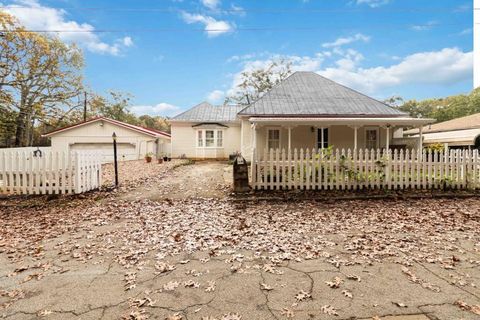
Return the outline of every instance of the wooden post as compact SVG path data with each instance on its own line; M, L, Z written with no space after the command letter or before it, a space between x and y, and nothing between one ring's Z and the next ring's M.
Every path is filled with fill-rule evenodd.
M115 188L117 188L119 183L118 182L118 172L117 153L117 137L114 131L112 135L113 141L114 160L115 182Z

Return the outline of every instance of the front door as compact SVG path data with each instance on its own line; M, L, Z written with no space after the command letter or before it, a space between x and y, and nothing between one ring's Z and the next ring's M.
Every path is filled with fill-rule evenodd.
M365 132L366 138L365 136L366 149L377 149L379 146L379 129L377 128L367 128L366 127Z

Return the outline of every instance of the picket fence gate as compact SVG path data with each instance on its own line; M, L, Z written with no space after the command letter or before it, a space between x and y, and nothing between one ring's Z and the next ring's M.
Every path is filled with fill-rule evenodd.
M102 176L101 157L94 153L88 152L56 152L48 151L35 155L30 151L16 151L2 150L0 153L0 194L15 194L19 195L48 194L76 194L100 188L102 184Z
M254 149L251 170L252 187L257 190L285 190L292 189L315 190L348 190L371 189L390 189L394 190L409 189L480 189L480 160L478 150L421 151L415 150L369 150L295 149L290 152L278 149L271 149L259 154Z

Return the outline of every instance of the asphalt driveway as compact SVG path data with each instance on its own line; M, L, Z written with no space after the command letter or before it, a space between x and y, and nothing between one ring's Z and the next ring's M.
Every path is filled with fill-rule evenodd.
M177 162L157 175L131 179L117 192L99 193L49 200L41 198L3 200L0 205L0 317L11 319L221 319L225 320L246 319L478 319L480 315L480 199L381 200L361 200L324 203L312 201L282 202L237 202L229 199L228 168L225 164L204 162L193 165ZM162 188L162 182L168 193L149 194L152 187Z

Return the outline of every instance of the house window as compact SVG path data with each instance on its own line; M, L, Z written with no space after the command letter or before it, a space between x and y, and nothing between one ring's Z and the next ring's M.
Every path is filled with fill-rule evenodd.
M203 132L202 130L198 130L197 133L197 143L198 147L203 147Z
M378 137L379 133L377 128L374 128L370 129L366 129L365 134L366 132L366 140L365 138L366 144L366 148L369 149L377 149L378 147Z
M327 128L318 128L317 131L317 148L319 149L328 148L329 144L329 129Z
M280 130L278 129L268 129L268 134L267 132L268 138L268 149L275 149L280 148Z
M213 147L215 144L215 138L214 131L212 130L206 130L205 133L205 146L208 147Z
M197 147L202 148L204 147L209 148L216 148L214 147L222 148L223 146L223 130L197 130Z
M217 147L223 147L223 131L219 130L217 130Z

